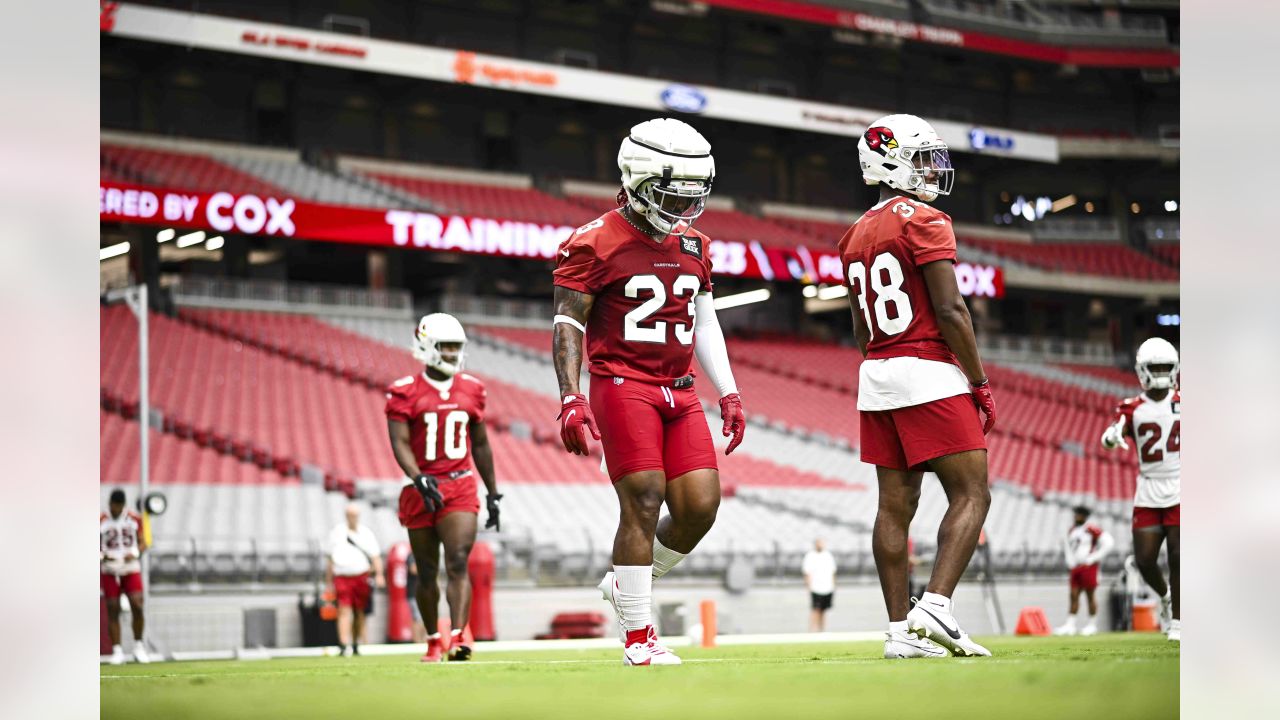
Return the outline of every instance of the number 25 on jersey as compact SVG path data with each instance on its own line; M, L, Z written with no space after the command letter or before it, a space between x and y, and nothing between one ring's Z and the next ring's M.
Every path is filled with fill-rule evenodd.
M869 278L865 264L861 261L850 263L847 276L851 291L856 296L871 337L875 337L877 330L887 336L897 335L905 331L914 317L909 295L902 289L905 277L901 264L895 256L887 251L875 256L871 266ZM868 283L874 295L874 314L868 304Z

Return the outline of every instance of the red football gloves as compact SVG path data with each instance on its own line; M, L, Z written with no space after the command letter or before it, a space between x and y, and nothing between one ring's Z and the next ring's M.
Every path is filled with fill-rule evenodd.
M581 394L565 395L562 400L562 409L557 419L561 421L561 435L564 446L567 451L577 455L589 456L589 449L582 428L587 427L594 439L599 440L600 436L596 424L585 395Z
M984 435L989 433L994 426L996 417L994 401L990 387L989 380L984 379L980 384L971 384L971 393L974 401L978 408L982 410L986 415L986 419L983 428Z
M726 437L733 436L724 452L727 457L742 441L745 428L745 417L739 393L732 393L720 399L719 403L721 408L723 423L722 434Z

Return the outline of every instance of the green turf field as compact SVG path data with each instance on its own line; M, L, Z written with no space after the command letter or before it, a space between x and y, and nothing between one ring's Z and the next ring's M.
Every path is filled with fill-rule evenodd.
M221 718L290 720L296 718L522 718L630 717L632 712L611 712L610 705L636 708L635 715L648 718L869 718L940 715L950 718L1172 718L1178 715L1179 650L1160 635L1123 635L1076 638L980 638L995 654L995 658L892 661L880 659L881 643L782 645L679 649L686 663L683 667L627 668L620 665L620 651L553 651L478 655L472 663L421 665L414 656L171 663L101 668L101 718Z

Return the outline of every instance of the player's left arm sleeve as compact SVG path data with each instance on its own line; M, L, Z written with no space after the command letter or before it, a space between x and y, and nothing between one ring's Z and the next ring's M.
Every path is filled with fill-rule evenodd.
M716 314L712 293L705 292L695 295L695 353L700 364L721 397L739 392L729 361L725 339Z
M1114 538L1109 532L1103 531L1098 540L1098 547L1095 554L1099 560L1107 555L1113 548L1115 544Z
M938 260L947 260L954 263L956 259L957 244L950 218L940 213L936 216L909 222L903 230L915 264L919 267Z

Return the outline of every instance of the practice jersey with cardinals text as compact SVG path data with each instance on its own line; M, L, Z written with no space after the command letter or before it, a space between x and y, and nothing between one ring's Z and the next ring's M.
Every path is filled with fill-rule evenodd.
M694 347L695 295L712 290L708 237L694 229L656 240L635 228L615 210L581 227L559 246L554 284L595 297L586 328L586 350L592 375L619 377L664 385L691 372Z
M125 511L118 517L113 517L108 513L100 513L100 552L104 557L103 569L114 574L127 574L141 571L140 554L140 541L142 530L142 522L140 516L133 512Z
M1139 507L1162 508L1180 504L1180 393L1172 390L1162 401L1151 400L1145 394L1122 401L1115 411L1117 421L1123 421L1123 432L1134 444L1140 466L1134 504Z
M485 419L486 391L481 380L467 373L458 373L447 381L434 381L420 373L399 379L387 388L385 414L390 419L407 423L410 428L411 443L420 472L439 477L452 472L471 469L471 439L469 435L469 424Z
M1068 531L1066 543L1068 557L1075 562L1069 562L1070 566L1082 564L1089 555L1097 549L1104 532L1098 525L1087 522L1081 525L1074 526Z
M925 203L899 196L882 201L865 213L838 242L847 286L856 300L870 334L866 357L860 369L858 408L864 411L886 410L912 406L970 392L968 382L942 336L921 267L936 261L955 262L956 242L949 216Z

